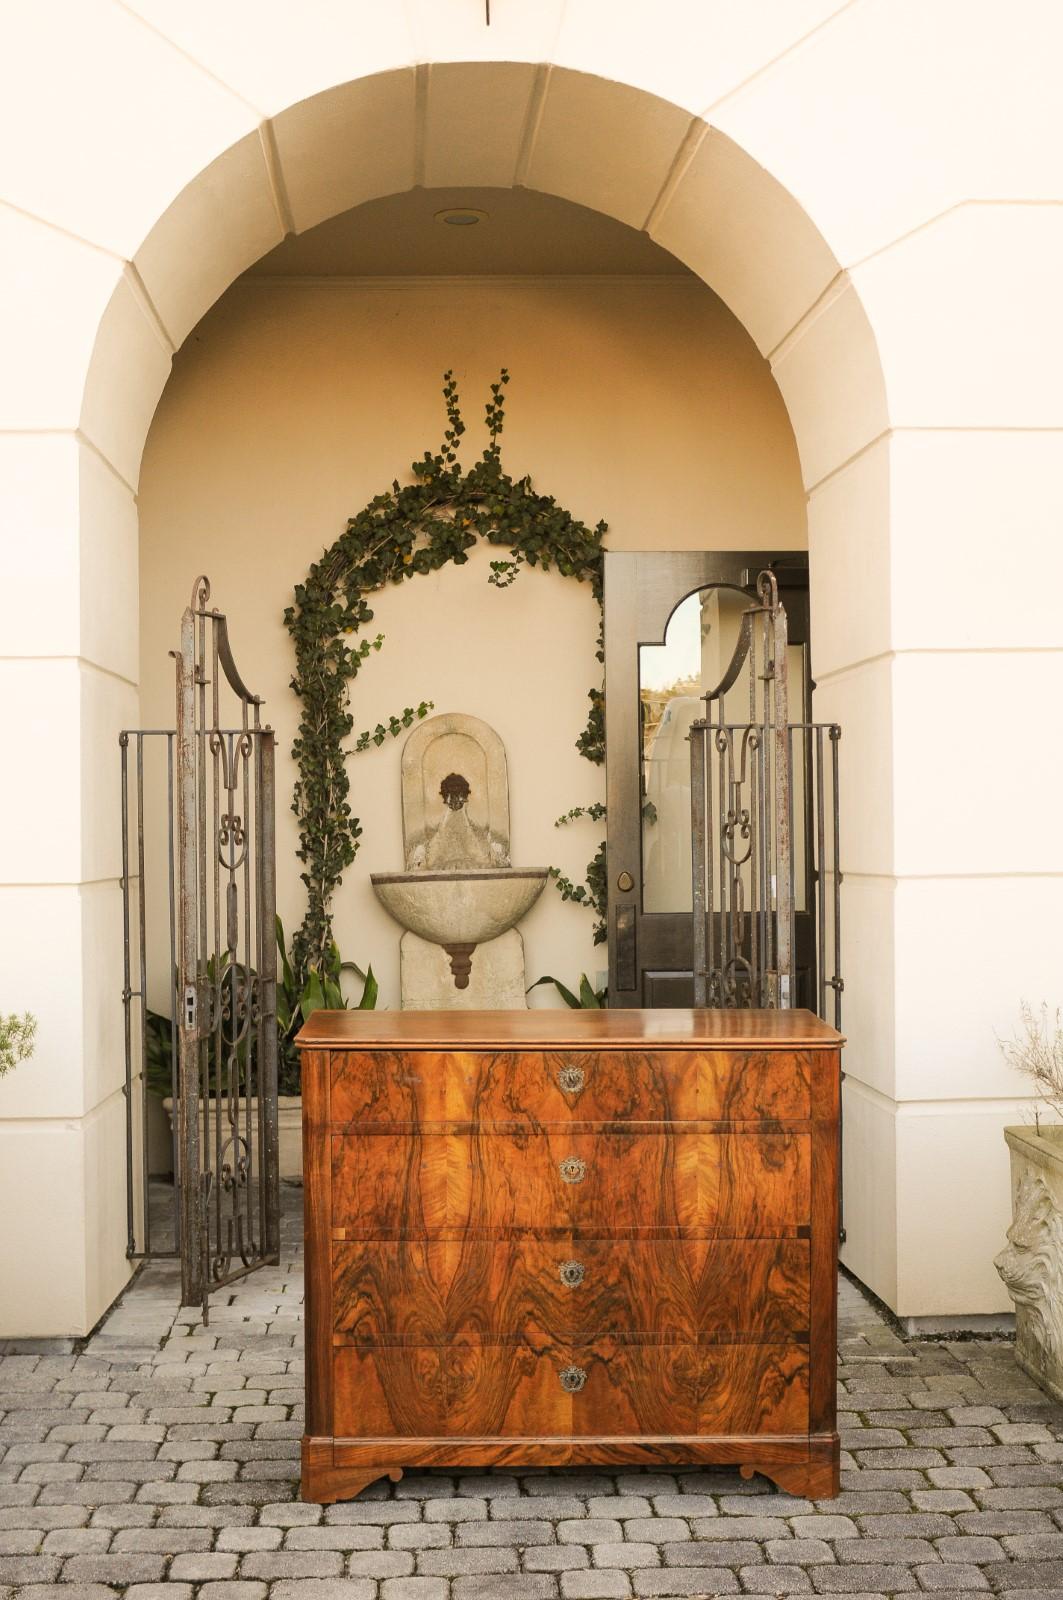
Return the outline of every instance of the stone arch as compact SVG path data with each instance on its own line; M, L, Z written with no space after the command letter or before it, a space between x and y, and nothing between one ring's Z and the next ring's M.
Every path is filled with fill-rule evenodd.
M647 90L566 68L478 60L396 68L331 86L280 111L213 156L171 200L126 263L99 318L85 372L78 425L134 489L143 443L173 355L199 319L237 276L290 232L301 232L354 205L417 186L525 186L568 199L645 231L713 288L742 322L772 367L791 417L807 490L887 428L886 392L875 337L855 288L809 214L789 191L725 133Z

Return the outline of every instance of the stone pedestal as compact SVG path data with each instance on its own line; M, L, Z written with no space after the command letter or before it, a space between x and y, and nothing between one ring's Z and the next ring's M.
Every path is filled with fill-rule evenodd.
M1010 1151L1013 1217L1005 1249L996 1256L994 1263L1016 1307L1016 1363L1044 1390L1058 1401L1063 1401L1063 1128L1048 1124L1039 1130L1028 1126L1008 1127L1003 1131Z
M400 945L401 1006L403 1010L474 1009L526 1009L526 983L523 939L515 928L474 948L468 986L462 990L456 987L449 957L443 947L427 941L408 931L403 934Z

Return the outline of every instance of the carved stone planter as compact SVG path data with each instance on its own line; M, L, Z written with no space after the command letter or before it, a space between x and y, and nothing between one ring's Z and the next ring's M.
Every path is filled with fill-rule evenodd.
M278 1096L278 1153L280 1178L300 1178L302 1174L302 1101L300 1096ZM257 1099L251 1101L253 1159L257 1171L258 1163L257 1140ZM162 1102L172 1129L173 1100L167 1096Z
M1011 1160L1013 1222L1007 1233L1008 1244L995 1259L995 1265L1016 1307L1016 1359L1021 1368L1046 1392L1063 1402L1063 1126L1049 1126L1037 1130L1027 1125L1004 1129Z

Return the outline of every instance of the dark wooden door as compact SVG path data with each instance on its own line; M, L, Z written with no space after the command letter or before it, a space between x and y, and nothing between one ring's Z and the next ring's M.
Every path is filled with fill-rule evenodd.
M705 712L701 696L716 686L730 659L742 611L754 596L757 574L769 566L775 573L789 622L791 719L802 720L810 714L808 570L803 552L609 552L605 558L605 601L609 999L611 1007L679 1007L693 1004L689 768L689 721ZM809 982L810 929L799 910L797 925L798 1000ZM736 704L737 717L748 715L748 690L739 684L731 694L747 696L746 710Z

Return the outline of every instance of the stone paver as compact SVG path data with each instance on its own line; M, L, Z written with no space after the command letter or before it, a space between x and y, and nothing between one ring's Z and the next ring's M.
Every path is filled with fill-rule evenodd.
M161 1263L145 1269L92 1339L78 1344L50 1341L0 1354L0 1600L633 1600L736 1595L873 1597L911 1594L1063 1600L1063 1412L1017 1370L1008 1340L904 1341L852 1284L843 1282L840 1298L839 1423L843 1441L842 1496L810 1503L723 1469L420 1472L370 1488L359 1500L324 1508L297 1499L302 1406L301 1190L286 1185L282 1263L217 1296L207 1329L193 1311L177 1309L176 1269Z

